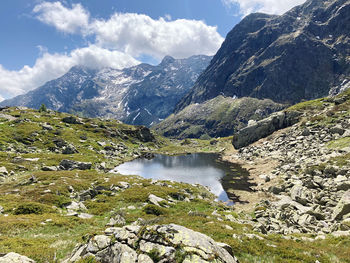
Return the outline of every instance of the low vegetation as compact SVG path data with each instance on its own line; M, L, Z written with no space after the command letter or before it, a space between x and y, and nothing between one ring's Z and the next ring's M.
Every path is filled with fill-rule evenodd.
M245 235L254 232L250 225L229 221L230 216L240 219L250 218L250 215L236 214L233 207L214 201L215 197L204 188L199 186L173 182L161 182L157 183L135 176L124 176L107 172L116 165L140 156L144 152L175 154L194 152L215 152L222 151L230 145L231 138L207 140L190 139L183 141L171 140L155 135L155 140L145 141L134 132L137 128L113 121L94 119L77 119L80 123L66 123L61 120L69 115L50 111L39 112L34 110L11 108L1 111L5 117L0 124L0 166L5 167L8 172L3 178L0 184L0 228L0 254L13 251L29 257L39 262L59 262L67 257L78 243L83 243L93 235L102 233L110 219L117 214L122 215L128 225L138 220L142 225L176 223L208 235L217 241L229 244L240 262L327 262L350 262L348 252L350 241L348 237L328 237L324 240L308 241L301 235L296 235L289 239L276 235L262 235L254 233L264 239L252 238ZM46 167L57 167L63 159L92 163L92 170L51 170ZM151 193L165 200L160 207L149 203L148 197ZM69 205L84 200L84 206L70 214ZM74 146L77 152L64 155L63 150L68 146ZM186 255L180 251L176 256L180 263ZM88 191L92 191L91 198L82 199ZM91 258L85 258L82 262L96 262ZM85 213L92 217L82 217ZM153 256L158 257L155 251ZM108 150L114 148L118 150Z

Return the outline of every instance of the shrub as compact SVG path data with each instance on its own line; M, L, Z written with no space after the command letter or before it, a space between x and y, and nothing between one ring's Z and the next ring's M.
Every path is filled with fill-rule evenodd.
M41 204L35 203L23 203L25 204L21 204L14 210L14 214L16 215L25 214L41 214L45 212L45 210L47 210L45 206Z
M39 112L47 112L47 108L45 104L41 104L40 109L39 107Z
M147 204L149 205L146 205L143 209L146 214L150 214L157 215L157 216L166 214L166 209L157 206L152 204Z

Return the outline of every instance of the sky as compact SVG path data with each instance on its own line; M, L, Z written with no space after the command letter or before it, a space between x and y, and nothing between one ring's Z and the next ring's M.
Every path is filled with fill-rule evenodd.
M158 64L166 54L178 58L185 58L196 54L214 55L221 45L227 33L245 16L253 12L263 12L271 14L282 14L296 5L303 3L306 0L83 0L2 0L0 4L0 101L25 93L42 85L48 81L59 77L67 72L72 66L79 65L95 68L111 67L120 69L142 63Z

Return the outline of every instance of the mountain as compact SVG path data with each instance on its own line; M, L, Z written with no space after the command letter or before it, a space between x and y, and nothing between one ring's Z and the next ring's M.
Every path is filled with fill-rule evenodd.
M197 103L188 106L184 109L176 114L172 114L166 119L153 127L158 133L168 137L178 138L182 139L187 138L197 138L206 139L210 137L224 137L232 135L240 129L247 126L249 120L255 121L263 119L273 112L282 110L285 106L282 104L275 103L268 99L261 100L247 97L234 99L230 97L217 96L215 98L199 104Z
M251 14L246 17L230 31L224 42L206 70L200 76L191 90L176 107L177 112L191 104L208 100L220 95L243 97L268 98L280 103L291 104L332 94L337 94L345 85L349 86L350 60L350 0L309 0L302 5L298 6L281 16L269 15L259 13Z
M68 73L57 79L50 81L38 88L25 94L2 102L0 106L24 106L38 109L43 102L48 108L59 111L76 113L89 117L99 117L119 119L129 124L144 125L150 126L171 114L175 106L194 84L199 75L208 65L212 57L201 55L183 59L175 59L167 55L158 66L143 64L121 70L109 68L94 70L78 66L73 67Z

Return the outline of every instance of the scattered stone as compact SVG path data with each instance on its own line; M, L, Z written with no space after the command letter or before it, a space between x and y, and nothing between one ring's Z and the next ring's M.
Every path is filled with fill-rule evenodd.
M54 129L51 125L47 124L43 124L42 127L44 130L49 130L50 131Z
M65 159L60 162L59 167L62 170L72 170L76 169L81 170L90 170L92 166L92 164L87 162L81 162Z
M62 119L62 123L63 122L70 124L83 124L82 122L75 117L71 116L67 116L69 117L65 117Z
M73 154L78 153L78 151L75 147L75 146L70 144L68 145L63 147L62 154Z
M56 171L59 169L55 166L43 166L42 169L42 171Z
M10 252L4 256L0 257L0 262L3 263L35 263L35 261L25 256L23 256L19 254L12 252Z
M6 167L2 166L1 168L0 166L0 176L6 177L8 175L8 171L7 171Z
M118 214L117 215L111 218L109 222L108 222L106 226L116 226L116 225L120 226L124 226L126 223L125 218Z
M166 202L165 199L158 197L152 194L150 194L148 198L148 201L152 204L156 205L157 206L162 206L158 203L162 202Z
M80 213L78 216L79 218L84 219L89 219L93 218L93 215L86 213Z

